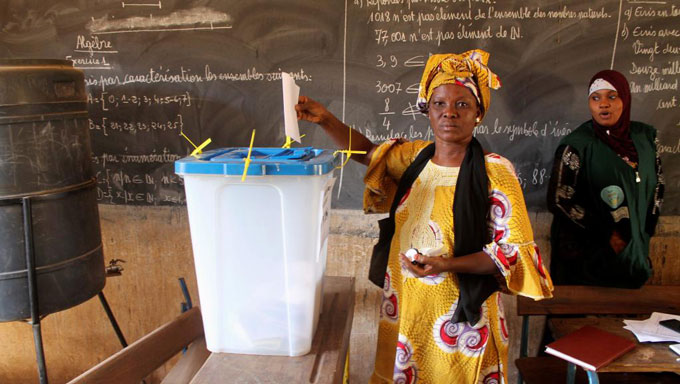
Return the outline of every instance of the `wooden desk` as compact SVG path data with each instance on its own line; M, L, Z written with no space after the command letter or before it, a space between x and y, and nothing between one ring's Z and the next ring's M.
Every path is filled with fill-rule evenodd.
M345 277L325 276L323 294L323 308L312 343L312 349L308 355L297 357L249 355L240 354L212 353L194 377L190 384L239 383L243 384L254 383L301 383L338 384L342 382L349 345L349 339L353 317L354 303L354 278Z
M635 348L597 371L598 373L609 372L673 372L680 373L680 362L675 361L678 356L670 350L669 343L638 343L633 333L623 328L624 324L622 318L599 317L595 318L571 318L551 319L549 326L555 338L559 338L586 325L591 325L637 342Z

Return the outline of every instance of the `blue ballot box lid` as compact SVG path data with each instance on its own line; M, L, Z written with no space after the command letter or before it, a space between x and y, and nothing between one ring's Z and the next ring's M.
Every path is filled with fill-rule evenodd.
M251 161L247 172L247 176L268 175L321 175L331 172L338 163L338 161L331 150L317 149L311 147L289 148L253 147L250 158ZM226 175L242 176L244 170L245 162L248 155L249 147L234 147L211 150L203 152L196 157L190 156L175 161L175 173L180 175L193 174Z

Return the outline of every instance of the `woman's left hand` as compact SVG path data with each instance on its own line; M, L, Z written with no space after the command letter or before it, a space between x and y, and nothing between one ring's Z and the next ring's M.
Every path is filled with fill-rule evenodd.
M451 264L453 260L452 258L447 258L440 256L426 256L418 253L415 257L415 261L421 264L412 264L410 260L402 253L400 253L400 260L402 267L410 271L414 275L418 277L423 277L431 275L435 275L453 270Z

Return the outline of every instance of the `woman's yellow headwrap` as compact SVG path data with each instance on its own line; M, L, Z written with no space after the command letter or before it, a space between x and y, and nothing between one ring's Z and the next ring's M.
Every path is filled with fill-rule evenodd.
M458 54L440 54L432 55L428 60L420 84L417 105L422 113L427 113L429 101L435 88L444 84L457 84L469 88L476 98L481 108L482 119L490 104L490 89L498 89L501 85L499 77L487 67L489 53L482 50L477 49Z

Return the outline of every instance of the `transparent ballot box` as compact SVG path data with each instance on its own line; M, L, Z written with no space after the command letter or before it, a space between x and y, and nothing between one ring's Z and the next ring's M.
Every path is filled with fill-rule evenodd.
M253 148L246 176L242 181L248 148L222 148L175 161L175 170L184 180L194 259L207 348L214 352L299 356L309 352L321 308L322 286L326 261L331 192L334 180L332 176L336 162L331 151L307 147L293 149L271 148Z

